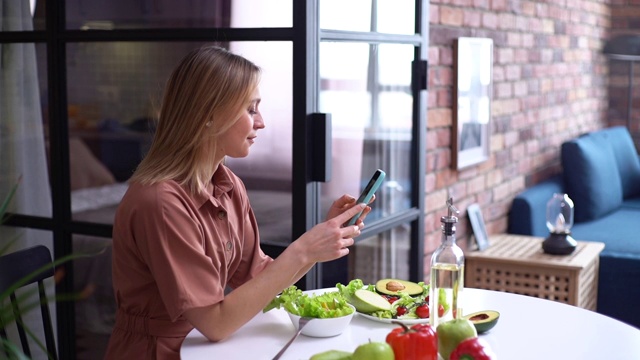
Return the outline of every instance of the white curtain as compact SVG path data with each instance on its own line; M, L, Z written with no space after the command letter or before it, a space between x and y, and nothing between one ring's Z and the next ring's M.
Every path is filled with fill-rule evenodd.
M47 165L43 124L37 72L35 43L8 43L0 45L0 200L4 199L10 188L21 178L16 195L9 210L14 213L48 217L52 217L51 198ZM13 31L33 31L33 23L29 0L0 0L0 28L2 32ZM48 231L0 227L0 243L4 245L9 241L17 239L11 251L40 244L47 246L53 254L52 234ZM42 336L40 311L32 311L25 320L31 329ZM54 283L50 281L47 285L47 293L52 296L55 292ZM34 359L47 357L34 350L39 348L34 344L32 348ZM55 303L50 306L55 328Z

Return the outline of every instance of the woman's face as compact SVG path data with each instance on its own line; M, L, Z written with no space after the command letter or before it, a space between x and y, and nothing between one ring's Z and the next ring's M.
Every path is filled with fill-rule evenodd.
M261 100L259 90L256 88L253 93L250 102L243 111L235 124L224 133L220 135L218 142L219 146L219 152L227 156L234 158L239 158L246 157L249 153L249 149L257 137L257 131L265 127L262 117L259 110L259 105Z

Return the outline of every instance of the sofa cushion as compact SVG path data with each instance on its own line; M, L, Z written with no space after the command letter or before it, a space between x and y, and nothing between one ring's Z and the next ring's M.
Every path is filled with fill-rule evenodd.
M567 193L574 203L574 222L581 222L596 219L618 208L622 204L623 196L621 182L616 160L611 147L603 137L595 137L586 135L563 143L561 149L561 160L564 171L563 172Z
M605 248L602 253L603 255L630 256L637 258L640 262L640 241L638 241L638 233L640 233L640 224L638 220L640 213L638 209L626 208L623 207L618 210L592 221L581 223L575 223L571 231L573 238L577 240L592 241L596 241L605 243Z
M640 194L640 159L630 134L627 128L622 126L615 126L591 133L590 135L601 139L602 141L606 141L611 147L613 151L620 177L623 194L624 199L635 196Z
M635 209L640 210L640 197L633 197L635 198L625 199L622 205L623 208Z

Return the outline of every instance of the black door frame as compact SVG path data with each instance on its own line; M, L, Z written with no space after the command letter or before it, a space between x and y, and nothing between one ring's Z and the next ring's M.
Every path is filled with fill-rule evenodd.
M415 59L426 59L428 50L428 1L416 0L416 35L351 34L335 31L320 31L317 19L319 0L293 1L293 28L235 28L141 29L102 31L66 30L65 1L46 1L46 29L27 32L0 32L0 43L28 43L43 44L47 47L48 115L49 120L52 206L52 218L14 214L5 225L52 231L54 244L54 257L58 259L72 253L72 234L111 237L112 225L74 221L71 216L69 146L67 100L66 45L72 43L130 41L156 42L161 41L291 41L293 45L293 148L301 151L293 151L293 178L292 239L296 238L319 222L319 184L309 180L310 168L305 142L306 134L311 130L306 116L316 111L317 87L317 54L320 40L338 39L378 42L409 42L416 46ZM426 89L414 88L414 105L413 134L411 162L416 165L410 177L415 189L411 197L411 209L367 226L361 237L365 238L407 223L411 224L411 249L414 254L423 254L424 212L424 185L426 140ZM73 302L57 303L57 318L65 320L57 322L58 344L61 358L75 359L75 315ZM73 291L73 263L68 263L65 277L56 286L56 293L69 293ZM304 289L316 288L321 276L321 268L315 266L299 284ZM423 275L423 259L419 255L410 259L410 279L418 281ZM414 81L426 82L426 66L414 67ZM265 245L265 251L275 256L285 248Z

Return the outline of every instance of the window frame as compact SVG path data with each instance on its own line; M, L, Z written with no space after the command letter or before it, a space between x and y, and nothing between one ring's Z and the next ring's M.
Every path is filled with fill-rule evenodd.
M368 225L360 237L366 238L404 224L411 224L411 249L417 255L410 259L410 280L420 281L423 276L424 191L427 108L426 72L427 68L429 3L425 0L415 0L415 35L366 33L319 29L319 0L293 1L293 28L238 28L128 29L105 31L67 30L65 18L66 1L46 1L46 29L26 32L0 32L0 43L34 43L46 45L48 91L47 95L50 145L50 174L53 213L51 218L14 214L5 225L53 231L54 259L59 259L72 253L72 238L74 234L111 237L112 225L73 221L71 212L68 115L67 108L67 93L66 48L68 43L127 41L291 41L293 45L293 147L292 162L294 171L292 182L292 239L296 238L320 221L319 206L319 184L309 180L310 168L305 140L310 129L307 116L317 111L318 85L318 48L321 41L352 41L382 43L409 43L415 46L414 58L419 60L413 68L413 125L410 163L416 164L411 174L412 192L410 209ZM75 315L73 302L60 302L57 307L57 317L64 320L57 323L59 358L75 358ZM65 277L56 285L56 293L73 292L73 263L68 263ZM322 268L316 265L299 284L305 288L315 288L321 281ZM285 249L268 247L265 251L274 255ZM418 82L425 87L415 87Z

